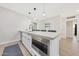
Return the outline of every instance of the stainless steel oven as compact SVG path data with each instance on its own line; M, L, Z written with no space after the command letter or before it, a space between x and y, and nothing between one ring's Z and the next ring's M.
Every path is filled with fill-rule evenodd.
M44 56L48 55L48 44L49 40L43 39L37 39L39 38L35 39L37 38L34 39L33 37L32 41L32 45L33 49L41 55Z

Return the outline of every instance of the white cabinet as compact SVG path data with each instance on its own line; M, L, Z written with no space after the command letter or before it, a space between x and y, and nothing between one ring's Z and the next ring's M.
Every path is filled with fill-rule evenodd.
M21 35L22 39L21 37L23 45L25 46L27 50L31 53L31 55L35 56L38 55L39 57L39 55L32 47L32 37L26 33L22 32L24 33L21 33L22 37Z
M25 33L22 33L22 40L23 44L29 46L27 47L31 47L32 40L31 36Z

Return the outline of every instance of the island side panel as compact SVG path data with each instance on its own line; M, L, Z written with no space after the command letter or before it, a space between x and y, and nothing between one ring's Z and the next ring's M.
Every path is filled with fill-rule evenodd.
M48 54L51 56L59 56L59 43L60 37L56 37L56 38L49 41L48 50Z

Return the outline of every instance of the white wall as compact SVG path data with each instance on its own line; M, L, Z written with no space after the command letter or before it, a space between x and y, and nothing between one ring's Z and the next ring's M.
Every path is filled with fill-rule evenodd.
M28 18L24 16L23 16L20 14L13 11L9 10L5 8L0 7L0 43L5 42L7 42L11 40L15 40L16 35L18 35L18 31L21 30L28 28L28 26L27 26L29 23L30 22Z
M62 38L66 38L66 18L62 17L60 23L60 24L61 30L60 28L61 36Z

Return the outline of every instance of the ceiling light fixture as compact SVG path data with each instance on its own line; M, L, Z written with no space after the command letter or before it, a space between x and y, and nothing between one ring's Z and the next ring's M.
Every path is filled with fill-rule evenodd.
M34 11L36 11L36 8L34 8Z
M44 11L42 15L45 16L46 16L46 13Z
M45 7L45 3L43 3L43 11L42 15L45 16L46 16Z
M37 19L37 8L33 8L34 12L34 16L33 20L36 21Z
M31 12L28 12L28 14L31 14Z

